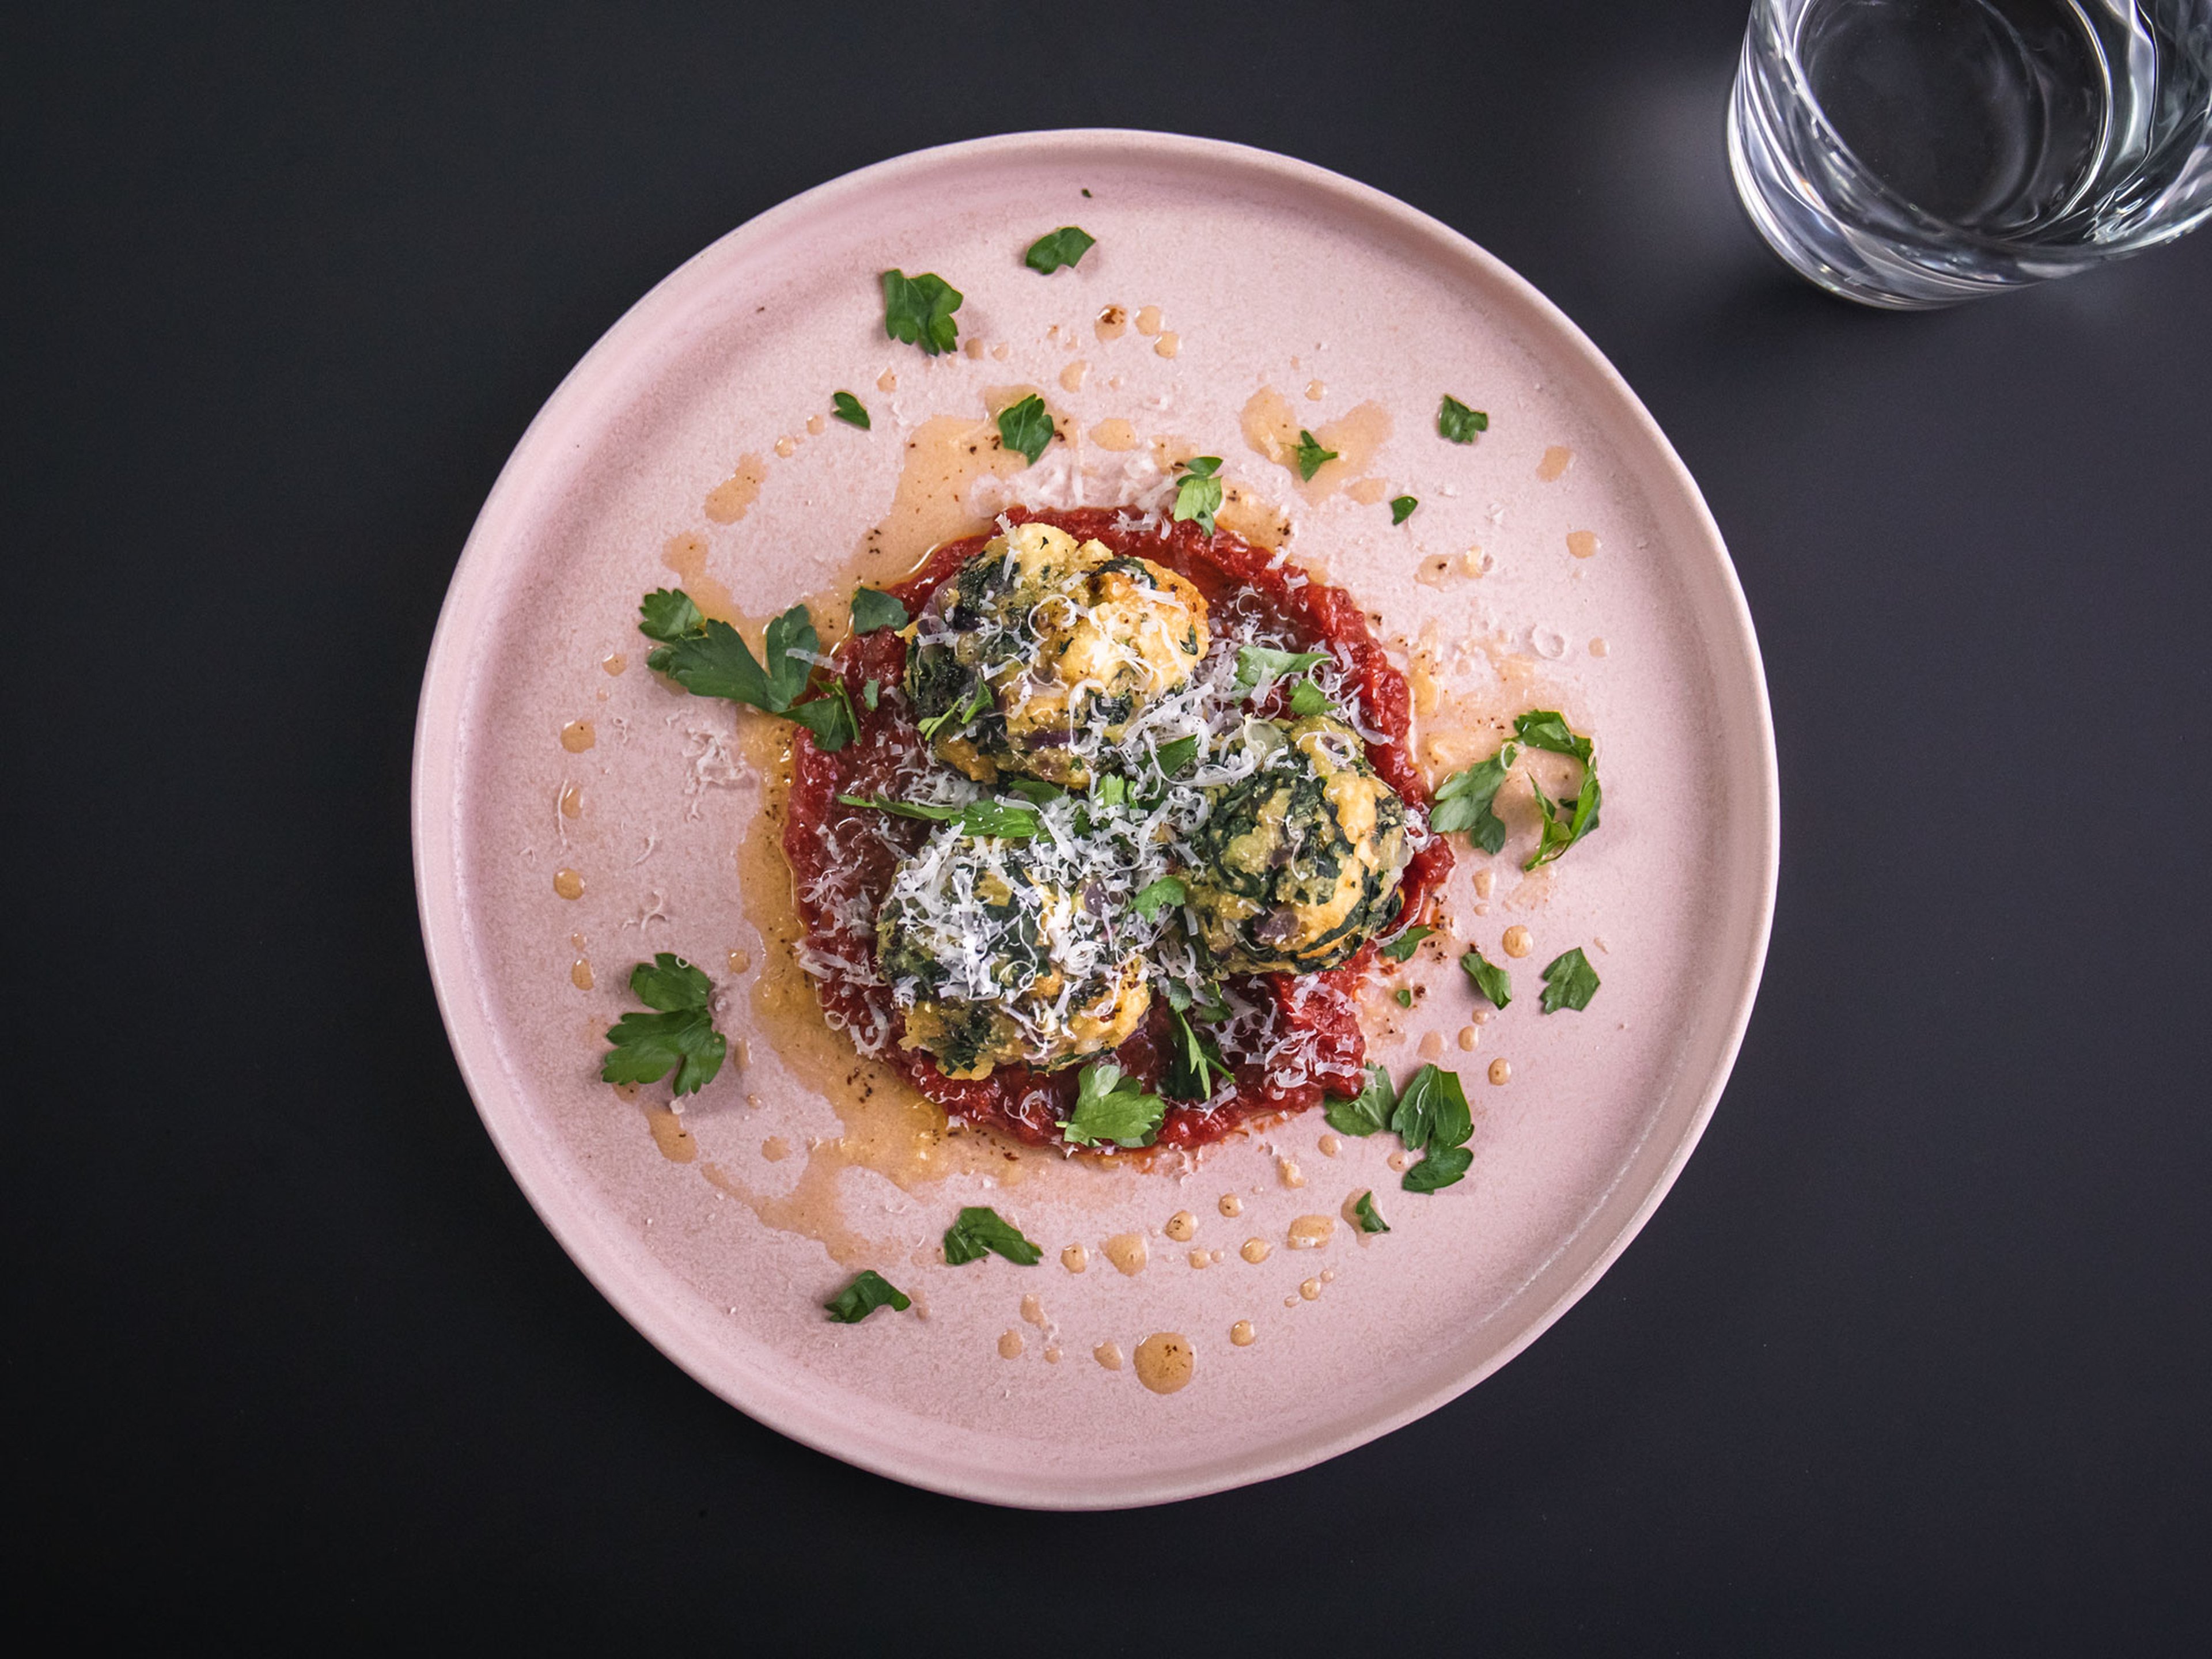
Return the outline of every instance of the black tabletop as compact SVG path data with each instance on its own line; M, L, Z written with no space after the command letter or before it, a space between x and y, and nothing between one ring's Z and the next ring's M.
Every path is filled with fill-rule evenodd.
M1734 204L1721 133L1746 3L1461 4L1449 6L344 9L11 9L5 31L6 386L13 1037L5 1182L13 1582L100 1625L611 1647L688 1634L761 1648L1648 1652L2183 1649L2212 1627L2212 1092L2204 1083L2212 579L2212 233L2070 283L1942 315L1877 316L1815 294L1769 260ZM1163 1510L1063 1517L990 1510L905 1489L781 1440L690 1382L603 1302L535 1219L482 1132L446 1044L418 944L405 809L414 698L441 598L476 510L534 410L597 336L663 273L732 227L816 182L917 146L1066 125L1179 129L1286 151L1368 181L1462 228L1549 293L1620 366L1699 478L1735 555L1765 647L1782 752L1784 861L1773 952L1740 1065L1701 1149L1650 1226L1593 1292L1502 1374L1421 1423L1304 1474Z

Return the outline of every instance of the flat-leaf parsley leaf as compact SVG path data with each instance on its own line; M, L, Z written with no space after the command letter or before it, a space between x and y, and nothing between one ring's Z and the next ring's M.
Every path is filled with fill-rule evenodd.
M851 607L852 626L854 633L865 633L887 628L896 629L904 627L909 620L909 614L902 602L895 596L880 590L863 586L855 589Z
M631 993L656 1012L624 1014L605 1035L613 1047L602 1059L602 1080L615 1084L656 1082L674 1068L673 1092L679 1096L696 1092L717 1074L726 1053L726 1040L714 1029L711 1010L713 987L706 974L672 953L660 952L652 963L637 963L630 976Z
M1074 267L1097 240L1079 228L1072 225L1060 228L1032 243L1024 255L1024 264L1039 273L1049 275L1063 266Z
M1183 905L1187 901L1187 892L1183 883L1175 876L1158 878L1137 892L1130 901L1130 908L1149 922L1157 920L1163 909Z
M880 274L885 304L885 326L887 336L915 346L931 356L954 350L957 338L953 316L963 302L963 295L935 274L926 274L909 279L896 268Z
M1455 443L1471 443L1477 434L1486 430L1489 423L1486 412L1473 409L1447 393L1443 397L1437 417L1437 429L1441 435Z
M1472 1163L1464 1144L1472 1133L1471 1113L1457 1074L1429 1064L1419 1070L1401 1093L1390 1124L1408 1150L1427 1150L1424 1161L1405 1173L1401 1184L1410 1191L1430 1192L1457 1182Z
M1422 941L1437 931L1430 926L1413 926L1407 928L1378 947L1378 953L1386 959L1397 963L1402 963L1409 959Z
M1556 958L1542 970L1546 985L1539 1003L1542 1012L1550 1013L1564 1007L1578 1012L1585 1010L1602 983L1581 948L1577 946Z
M1237 681L1239 687L1248 690L1291 674L1298 673L1328 659L1328 653L1317 651L1293 652L1267 647L1248 645L1238 647Z
M1380 1216L1373 1203L1372 1192L1363 1192L1353 1206L1354 1218L1362 1232L1371 1235L1389 1232L1391 1229Z
M796 605L767 624L763 660L756 658L735 629L722 621L705 617L682 590L657 590L641 601L640 631L659 643L647 656L647 667L669 676L693 694L739 702L806 725L824 750L834 752L848 742L855 731L841 680L803 704L798 701L808 683L820 644L805 605Z
M1498 1009L1504 1010L1512 1000L1510 975L1506 969L1488 961L1478 948L1471 948L1461 957L1461 964L1480 991Z
M1464 1146L1433 1148L1422 1161L1406 1172L1401 1184L1408 1191L1430 1193L1457 1182L1464 1176L1472 1164L1472 1152Z
M1465 830L1485 851L1493 854L1502 848L1506 835L1504 823L1494 814L1493 801L1517 752L1510 741L1490 760L1466 769L1449 778L1436 789L1429 812L1430 829L1440 834Z
M1409 495L1403 495L1391 499L1390 503L1393 526L1403 525L1419 506L1418 498Z
M1034 393L1001 410L997 416L997 427L1005 447L1022 453L1027 462L1034 465L1054 436L1054 422L1041 397Z
M963 1207L952 1226L942 1237L945 1262L955 1266L981 1259L987 1253L994 1253L1020 1266L1036 1265L1042 1257L1042 1249L988 1206Z
M1212 1034L1193 1024L1185 1012L1171 1008L1171 1021L1176 1029L1176 1039L1167 1055L1162 1089L1172 1099L1203 1102L1212 1097L1217 1079L1231 1077L1231 1071Z
M1324 1105L1325 1120L1340 1133L1364 1137L1389 1127L1397 1098L1386 1070L1377 1064L1366 1066L1368 1079L1358 1096L1349 1098L1328 1097Z
M871 429L872 422L868 411L854 395L844 391L833 392L833 413L836 417L863 430Z

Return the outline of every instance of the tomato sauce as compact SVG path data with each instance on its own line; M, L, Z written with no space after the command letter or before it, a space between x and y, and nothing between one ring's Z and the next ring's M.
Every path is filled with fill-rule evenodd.
M925 842L932 826L839 805L837 794L878 793L926 752L902 696L879 694L902 684L905 642L884 629L846 641L834 654L859 720L859 737L835 754L820 750L803 727L794 734L794 775L784 839L808 946L821 955L852 960L856 944L823 890L864 894L872 916L902 857ZM1121 526L1116 509L1013 510L1010 522L1040 521L1183 574L1215 608L1241 592L1304 649L1334 647L1351 665L1366 726L1384 738L1365 745L1370 765L1412 806L1427 803L1427 786L1407 749L1408 689L1371 633L1366 616L1344 590L1310 581L1294 586L1272 554L1225 532L1209 537L1188 521L1158 529ZM1327 974L1233 976L1225 987L1241 1000L1270 1009L1276 1032L1294 1036L1297 1060L1288 1068L1247 1063L1206 1103L1170 1102L1156 1145L1191 1149L1219 1139L1259 1115L1280 1116L1310 1109L1327 1095L1355 1095L1364 1084L1364 1043L1357 1013L1359 993L1376 959L1372 944ZM950 1115L1040 1146L1061 1146L1057 1123L1073 1113L1080 1066L1050 1073L1002 1065L983 1079L948 1079L925 1052L898 1046L902 1030L889 986L836 975L816 980L827 1017L842 1030L889 1033L883 1056ZM1414 854L1401 877L1400 926L1424 920L1453 862L1449 848L1437 836ZM1157 1091L1172 1025L1164 1000L1156 997L1146 1024L1111 1056L1127 1072ZM909 580L890 590L914 613L989 539L980 535L942 544ZM866 704L870 682L879 690L877 708Z

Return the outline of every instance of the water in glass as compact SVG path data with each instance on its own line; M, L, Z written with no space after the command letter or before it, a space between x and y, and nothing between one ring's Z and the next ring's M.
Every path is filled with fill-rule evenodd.
M2212 211L2212 0L1756 0L1729 113L1728 142L1739 192L1756 226L1781 255L1808 278L1851 299L1899 309L1941 305L2075 271L2179 235Z

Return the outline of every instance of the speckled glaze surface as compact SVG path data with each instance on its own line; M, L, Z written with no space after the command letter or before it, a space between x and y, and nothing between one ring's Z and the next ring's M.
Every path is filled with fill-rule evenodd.
M1433 1410L1507 1361L1589 1288L1662 1199L1712 1112L1748 1016L1768 934L1778 854L1775 760L1758 649L1732 568L1694 486L1646 413L1587 340L1529 287L1456 233L1368 188L1287 158L1182 137L1083 131L996 138L897 159L819 187L731 234L668 277L609 332L545 405L501 475L459 562L432 652L418 724L413 813L428 955L457 1054L488 1129L544 1222L609 1298L672 1358L732 1404L797 1439L905 1482L996 1503L1079 1509L1162 1502L1261 1480L1320 1461ZM836 1176L845 1219L927 1311L837 1326L819 1306L852 1273L805 1233L773 1228L733 1190L775 1198L840 1127L835 1103L787 1061L748 991L769 949L739 888L739 856L769 799L761 768L700 759L745 714L676 692L644 671L639 595L683 580L663 562L671 537L700 537L708 572L752 617L814 593L904 574L866 539L890 512L911 434L933 416L983 417L988 387L1035 384L1080 433L1106 421L1226 458L1225 476L1289 517L1291 555L1356 593L1390 640L1421 640L1482 708L1558 707L1599 738L1604 825L1543 877L1463 849L1448 903L1458 938L1501 961L1506 927L1530 929L1512 1006L1480 1024L1455 956L1426 949L1405 977L1421 999L1373 1026L1371 1053L1402 1079L1436 1031L1475 1109L1470 1176L1434 1196L1401 1191L1387 1134L1323 1152L1318 1112L1147 1173L1036 1154L903 1188L863 1167ZM686 1161L665 1157L642 1109L596 1079L603 1033L626 1006L629 964L657 949L682 952L717 978L734 1060L684 1114ZM1267 386L1315 428L1373 404L1389 428L1360 471L1422 501L1407 526L1340 487L1307 490L1245 441L1243 413ZM884 337L877 271L939 271L964 291L961 331L1006 354L931 359ZM933 1246L959 1206L993 1203L1046 1249L1043 1264L943 1266ZM1188 1386L1158 1395L1093 1353L1182 1334L1196 1355ZM1604 980L1588 1012L1539 1014L1537 969L1580 944ZM1071 222L1099 239L1079 268L1042 278L1020 263L1031 239ZM736 522L717 523L702 505L745 454L762 457L758 495ZM1488 410L1491 429L1473 446L1442 441L1433 416L1444 391ZM1099 338L1093 319L1110 305L1159 307L1159 333ZM862 396L874 427L806 428L837 388ZM1368 1187L1393 1231L1363 1242L1340 1210ZM1129 1232L1146 1237L1146 1270L1115 1272L1100 1244ZM1289 1249L1291 1223L1312 1213L1340 1218L1322 1249ZM591 748L563 746L574 721L592 723Z

